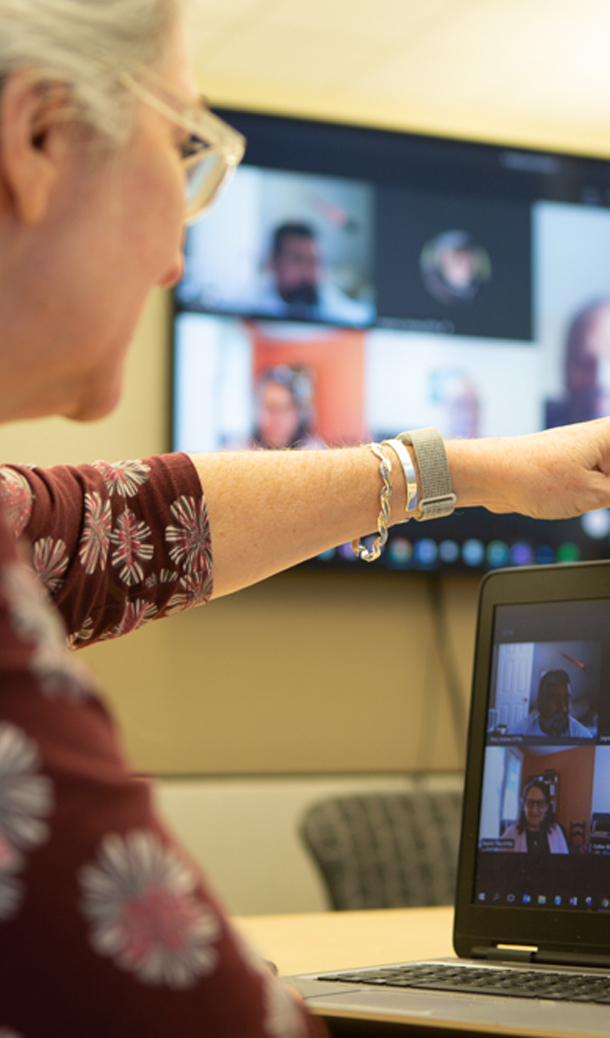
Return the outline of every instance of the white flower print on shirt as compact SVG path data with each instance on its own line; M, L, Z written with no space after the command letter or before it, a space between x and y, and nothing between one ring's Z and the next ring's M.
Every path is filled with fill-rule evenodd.
M10 618L17 633L24 642L31 644L32 652L30 666L40 683L42 691L51 694L60 694L72 699L90 695L93 690L90 673L70 652L65 642L66 633L59 616L46 600L39 584L31 570L22 563L12 562L5 564L0 573L0 588L6 596Z
M181 565L188 574L211 569L211 555L207 515L203 498L198 503L195 498L183 495L170 506L170 511L177 525L170 525L166 528L165 539L171 546L169 555L175 564Z
M150 472L150 467L138 459L129 461L123 461L112 464L100 459L92 464L101 473L105 481L107 489L110 494L117 494L122 497L134 497L138 492L140 487L148 481Z
M82 911L91 924L90 943L96 952L111 959L121 969L134 973L141 982L152 985L164 985L174 989L189 989L202 977L213 972L218 962L218 953L214 945L220 934L220 922L210 907L195 898L195 878L173 849L164 846L156 834L143 830L134 830L124 835L110 834L105 837L97 854L97 861L82 868L79 876L83 894Z
M22 894L21 882L15 878L23 863L23 852L31 850L45 842L48 838L46 819L53 809L53 795L51 781L40 773L40 759L35 743L16 726L3 721L0 725L0 919L10 919L18 909Z
M180 586L183 590L171 596L164 613L168 616L205 603L209 600L214 585L211 570L202 570L193 575L188 575L180 578Z
M8 467L0 467L0 501L4 504L8 519L17 537L21 535L30 520L34 501L34 495L28 480L20 473Z
M66 638L66 643L69 649L73 650L84 644L92 638L93 634L93 619L89 616L83 623L79 631L69 634Z
M152 603L142 599L133 599L135 600L126 602L124 609L123 615L119 623L103 636L102 640L121 636L130 633L154 618L158 611L157 607Z
M143 568L138 560L148 561L152 559L154 550L152 545L144 543L152 537L150 528L144 521L138 520L136 516L128 507L118 518L116 527L111 534L111 541L117 546L112 555L112 565L120 568L119 577L129 586L142 581L144 574Z
M104 501L98 492L85 493L84 500L85 515L84 527L80 542L79 553L80 560L87 574L92 575L98 565L101 570L105 569L110 541L112 519L110 501Z
M62 539L55 540L47 536L35 542L32 548L32 565L45 589L51 595L60 587L69 562L66 545Z
M173 583L178 580L178 573L163 567L159 573L153 573L148 576L144 584L145 589L149 590L161 584Z

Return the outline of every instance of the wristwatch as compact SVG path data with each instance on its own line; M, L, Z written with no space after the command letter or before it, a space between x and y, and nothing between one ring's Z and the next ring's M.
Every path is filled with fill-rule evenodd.
M438 431L432 427L424 429L400 433L395 438L400 442L413 448L419 474L419 485L418 506L414 517L420 521L447 516L454 512L456 497L452 491L450 470L443 440Z

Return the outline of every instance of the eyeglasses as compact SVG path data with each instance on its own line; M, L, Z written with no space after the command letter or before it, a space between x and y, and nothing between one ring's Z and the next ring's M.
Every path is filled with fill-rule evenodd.
M187 131L188 137L181 143L182 161L186 176L185 187L185 222L190 223L199 217L213 202L223 185L227 183L243 157L247 141L241 134L211 112L203 98L197 103L189 102L169 83L149 69L143 68L137 72L140 78L136 79L127 73L120 74L120 82L141 100ZM142 78L149 79L153 90L142 83Z
M547 808L547 803L545 799L527 798L524 802L525 806L529 809L535 809L542 810Z

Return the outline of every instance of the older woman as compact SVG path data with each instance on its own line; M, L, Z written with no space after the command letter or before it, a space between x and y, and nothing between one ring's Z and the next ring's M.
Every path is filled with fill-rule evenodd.
M314 1035L320 1030L233 930L200 876L154 814L146 784L130 778L111 721L87 671L65 647L119 635L145 622L230 592L346 540L367 560L358 536L378 528L378 552L391 522L446 513L455 503L553 518L610 505L610 424L602 422L516 440L448 443L447 452L432 432L348 450L156 457L128 463L42 469L7 464L0 474L0 1030L28 1038L132 1038ZM0 419L7 421L56 413L85 421L108 413L119 397L125 353L144 299L152 285L169 285L181 275L183 221L200 213L243 151L243 141L202 107L184 55L177 0L0 0L0 315Z

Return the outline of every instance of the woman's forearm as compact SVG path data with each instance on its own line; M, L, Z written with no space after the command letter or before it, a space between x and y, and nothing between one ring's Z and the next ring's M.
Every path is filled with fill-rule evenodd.
M206 496L213 549L215 596L227 594L338 545L375 532L380 508L381 477L379 460L368 446L336 450L231 452L197 455L193 457ZM517 512L538 518L563 518L610 505L610 420L606 419L520 437L500 439L449 441L446 446L457 507L483 506L493 512ZM383 448L391 464L392 499L389 525L405 518L405 482L400 462L390 447Z
M195 455L193 459L203 485L209 516L214 566L214 596L226 594L255 582L335 546L373 532L377 529L382 482L379 462L368 446L335 450L227 452L223 454ZM405 486L399 464L388 448L386 452L391 464L392 497L390 523L405 518Z

